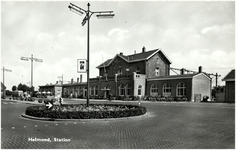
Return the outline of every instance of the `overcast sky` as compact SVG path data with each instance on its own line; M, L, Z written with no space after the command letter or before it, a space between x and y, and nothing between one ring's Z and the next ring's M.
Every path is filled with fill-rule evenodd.
M90 78L98 76L98 71L97 66L107 59L113 58L117 54L122 52L126 55L141 52L142 47L145 46L147 51L160 48L172 62L171 67L176 68L185 68L191 70L197 71L199 66L203 66L203 71L209 73L216 73L220 74L219 83L221 85L225 84L221 80L230 70L235 68L235 2L231 1L227 2L223 1L203 1L199 2L183 1L168 2L164 1L99 1L90 1L90 11L98 11L113 10L115 14L114 19L97 19L95 15L90 18ZM36 58L43 59L43 62L33 62L34 81L33 84L35 87L49 83L55 83L60 79L57 77L63 75L64 81L76 80L80 75L77 71L77 59L87 59L87 24L84 26L80 25L85 15L80 16L68 10L69 3L72 3L87 10L87 5L88 1L53 1L49 2L43 1L1 1L1 68L11 69L13 72L5 72L5 84L10 91L13 85L17 85L21 83L30 85L31 65L30 61L23 61L19 59L22 57L31 57L31 53ZM83 81L86 81L86 74L83 74ZM3 74L1 70L1 82ZM215 85L215 77L213 81Z

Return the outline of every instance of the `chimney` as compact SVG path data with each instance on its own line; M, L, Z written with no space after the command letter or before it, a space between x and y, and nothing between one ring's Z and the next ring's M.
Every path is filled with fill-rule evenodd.
M143 53L147 50L146 49L143 45L142 51Z
M71 84L73 84L73 77L71 80Z
M82 83L82 73L80 76L80 83Z
M200 73L202 73L202 66L199 66L198 71Z
M180 71L180 75L184 75L184 73L185 69L183 67Z
M123 55L123 52L120 52L120 55Z
M79 77L77 77L77 83L79 83Z
M134 50L134 54L136 54L136 50Z

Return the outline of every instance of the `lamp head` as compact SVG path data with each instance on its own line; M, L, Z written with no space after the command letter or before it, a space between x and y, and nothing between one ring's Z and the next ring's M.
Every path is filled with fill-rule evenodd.
M43 60L41 59L35 59L35 61L39 62L43 62Z
M95 16L99 17L97 18L100 19L112 18L116 15L114 14L99 14Z
M26 57L21 57L21 60L28 61L30 59Z
M75 8L69 5L68 7L70 10L71 11L79 15L82 15L84 13L82 11Z

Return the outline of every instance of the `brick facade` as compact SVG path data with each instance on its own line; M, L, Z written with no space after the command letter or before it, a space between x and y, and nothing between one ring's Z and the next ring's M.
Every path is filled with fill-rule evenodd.
M146 74L147 78L152 78L160 76L168 76L169 74L169 68L170 68L168 63L165 62L161 56L160 58L160 54L157 54L155 55L149 59L146 63ZM156 75L155 70L156 69L158 68L159 70L159 75Z
M90 84L89 91L89 95L92 97L101 96L99 97L107 98L110 94L114 96L146 96L150 95L155 96L173 96L171 97L179 96L186 97L190 101L194 101L194 93L200 93L203 95L210 95L211 79L206 77L205 77L203 73L186 75L182 75L170 76L170 61L163 52L159 49L149 51L145 51L145 48L141 53L129 55L125 55L122 53L115 55L115 57L107 60L98 66L99 72L99 76L96 78L92 78L89 80ZM77 83L74 83L63 85L63 90L62 95L65 97L72 95L75 97L86 97L88 92L86 83L78 83L78 80ZM151 92L154 84L156 85L155 93ZM45 86L41 86L40 89L46 88Z
M185 94L186 98L190 101L191 99L192 83L192 77L184 78L179 78L173 77L175 78L158 79L160 80L151 79L147 81L146 95L151 95L151 86L154 84L156 84L158 88L158 96L163 96L163 87L165 83L167 83L171 85L171 96L175 97L176 95L177 97L177 90L176 92L177 86L180 83L184 83L186 88L186 92Z

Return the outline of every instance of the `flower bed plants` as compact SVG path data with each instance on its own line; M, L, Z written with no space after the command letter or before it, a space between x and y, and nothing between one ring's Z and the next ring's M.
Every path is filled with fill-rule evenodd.
M95 119L114 118L119 118L124 117L137 116L142 115L146 113L146 108L142 106L130 105L107 104L90 104L88 108L85 104L64 104L62 105L56 105L52 106L49 110L46 106L31 106L26 108L25 114L30 116L44 118L65 119Z

